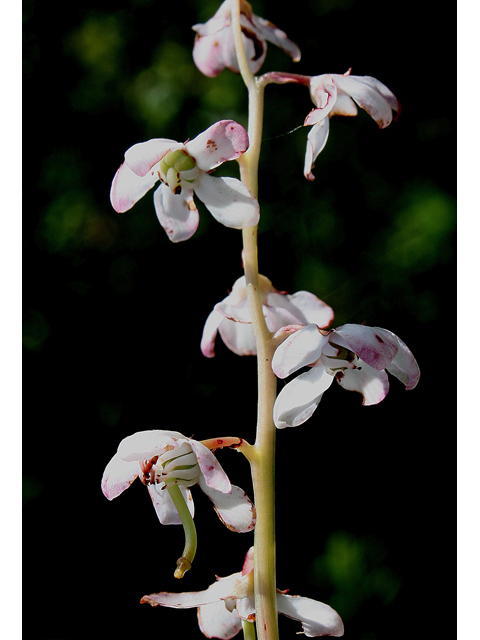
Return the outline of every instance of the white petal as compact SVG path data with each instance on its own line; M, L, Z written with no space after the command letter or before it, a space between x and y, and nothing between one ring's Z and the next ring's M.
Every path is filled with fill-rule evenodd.
M333 381L333 376L327 373L326 369L321 365L317 365L307 372L300 375L287 384L281 391L276 400L274 407L274 421L277 428L294 427L304 423L308 419L309 419L317 407L325 390L329 388Z
M159 485L149 485L148 488L156 513L161 523L165 525L174 524L182 524L182 521L174 504L166 488L161 489ZM190 490L182 485L178 485L192 516L194 516L194 505Z
M185 147L187 151L196 161L198 168L207 172L215 168L224 162L238 158L241 155L248 149L249 143L247 132L243 126L232 120L224 120L216 123L200 134L194 139L186 143Z
M183 145L177 141L166 139L151 139L151 140L137 144L128 149L125 155L125 164L129 166L132 171L139 176L144 176L151 171L152 167L159 162L164 155L169 151L181 148Z
M111 186L110 197L111 203L115 211L122 213L128 210L152 188L159 179L155 170L142 177L135 174L124 162L115 175Z
M382 331L389 334L395 338L399 347L398 352L390 364L386 367L387 371L399 379L405 385L407 390L413 389L418 383L420 375L420 369L411 351L401 339L390 331L384 329L374 328L378 331Z
M237 532L246 532L250 531L254 528L256 520L256 512L253 504L243 490L233 484L230 493L223 493L207 486L201 475L199 482L200 487L208 497L212 500L216 512L222 522L231 530Z
M312 172L315 160L323 149L327 141L329 132L329 119L325 118L313 126L307 137L307 144L305 157L304 174L307 179L314 180L315 177Z
M254 25L259 31L265 39L279 47L292 57L294 62L298 62L301 58L301 53L299 47L292 41L288 37L285 32L279 29L273 24L271 22L253 14L252 15L252 21Z
M227 66L225 62L224 47L227 40L231 39L231 32L226 27L217 34L209 35L197 35L194 42L193 55L194 62L199 70L208 77L215 77Z
M206 483L209 487L221 492L226 493L230 491L232 486L228 477L215 456L206 446L192 439L186 439L195 453L201 472Z
M371 367L364 362L360 361L357 364L358 368L354 369L348 369L338 374L335 378L343 388L361 393L364 399L362 403L366 406L377 404L384 399L388 392L389 388L389 383L387 374L383 370L379 371Z
M285 594L277 593L277 606L279 613L301 622L304 633L307 637L325 636L327 635L337 637L343 636L344 630L343 622L337 612L329 606L321 602L312 599L299 596L292 596Z
M221 223L228 227L242 229L258 224L259 218L259 206L257 201L250 192L238 179L227 177L213 177L203 172L195 182L195 192L213 216Z
M372 367L378 370L385 369L392 361L398 351L398 343L396 339L393 335L389 335L386 331L362 325L352 324L346 324L334 330L330 336L330 342L335 342L335 335L338 334L343 338L351 350L360 358Z
M313 102L318 108L312 112L307 117L305 124L313 125L317 123L328 115L334 106L337 98L337 86L334 80L335 76L331 74L322 74L324 75L312 77L310 81L310 94Z
M294 319L290 322L286 322L283 326L287 324L302 324L306 325L312 323L321 328L327 327L333 321L334 313L332 309L325 303L312 293L305 291L300 291L290 295L284 295L278 294L273 298L277 307L281 306L289 311ZM270 304L271 297L269 294L268 303Z
M353 100L345 93L339 90L337 93L337 98L335 104L330 113L330 116L336 115L347 116L355 116L358 114L358 110Z
M219 332L225 345L233 352L240 356L256 355L256 343L253 329L251 324L248 324L237 322L224 318L222 323L219 326Z
M231 612L226 608L224 601L203 605L198 608L198 618L199 626L203 634L208 638L218 638L221 640L229 640L239 633L242 629L242 623L235 609Z
M104 495L110 500L114 499L130 486L132 482L136 479L140 472L140 467L138 461L128 462L122 460L116 453L106 467L103 475L101 485Z
M359 76L351 76L335 75L334 78L339 88L350 95L361 108L365 109L381 128L384 128L390 124L393 118L391 105L391 100L386 98L375 84L370 81L374 78L367 82ZM384 85L380 85L383 87L388 90Z
M291 374L304 366L311 365L320 358L323 346L327 344L328 340L328 336L324 336L319 330L316 324L311 323L288 337L276 350L272 362L272 368L276 375L281 378L285 378Z
M167 185L161 184L154 194L154 204L158 220L172 242L179 242L189 239L195 232L198 227L199 221L199 214L193 199L192 190L186 189L182 189L182 193L175 195Z
M215 356L214 345L215 347L215 341L219 326L225 319L223 315L218 312L219 311L214 310L209 315L204 326L200 347L203 355L210 358Z
M165 447L170 444L176 445L178 440L185 440L184 436L178 432L159 430L149 430L135 433L122 440L118 448L117 453L119 457L126 461L141 460L151 460L154 456L159 455L165 451Z
M154 606L164 606L172 608L187 609L214 603L219 602L224 598L228 597L234 588L235 584L241 575L240 573L236 573L224 578L217 578L216 582L203 591L177 593L161 592L142 597L141 603L148 603Z

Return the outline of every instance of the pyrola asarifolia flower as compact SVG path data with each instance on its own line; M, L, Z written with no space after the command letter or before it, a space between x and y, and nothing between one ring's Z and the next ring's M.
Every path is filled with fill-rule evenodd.
M345 389L360 392L363 396L363 405L378 404L388 393L389 383L386 371L398 378L409 391L417 385L420 373L417 363L409 349L395 334L382 328L351 324L347 324L327 332L321 330L314 324L310 324L288 336L276 350L271 366L278 377L284 378L306 366L311 366L310 370L287 383L278 396L274 408L274 420L277 427L297 426L309 419L317 407L323 394L330 386L334 379Z
M247 553L242 571L219 579L204 591L197 592L175 593L164 592L142 597L141 602L157 606L185 609L198 607L198 618L201 631L209 638L216 638L227 640L234 637L242 628L242 619L251 622L255 621L253 562L253 546ZM277 590L277 606L279 613L301 622L304 634L308 637L323 636L327 635L337 637L343 636L344 630L343 622L338 614L328 605L305 597L288 595L284 592Z
M256 347L247 298L246 282L244 276L236 281L230 294L221 302L215 305L206 322L203 333L201 344L202 353L207 357L213 357L215 340L218 331L228 349L239 355L256 355ZM269 279L259 274L260 295L267 326L272 333L276 332L282 327L293 324L306 325L313 322L323 328L329 326L334 316L333 310L329 306L314 295L306 291L300 291L290 295L275 289Z
M351 76L349 71L345 74L325 74L312 77L310 81L310 93L313 101L317 108L311 111L304 122L304 126L313 125L308 135L304 173L309 180L313 180L314 176L312 172L315 160L326 144L329 132L329 118L334 115L353 116L357 115L356 103L362 108L376 121L380 128L386 128L391 122L393 117L392 111L399 112L400 108L399 102L392 92L383 84L375 78L368 76Z
M172 241L177 242L190 238L196 231L199 221L199 214L193 199L194 192L217 220L226 226L238 229L256 225L259 219L259 204L250 192L238 179L230 177L214 177L208 174L224 162L235 159L244 153L249 145L247 132L241 125L231 120L223 120L213 125L194 139L183 144L169 139L154 139L132 146L125 154L125 160L117 172L112 183L110 196L113 207L117 212L127 211L160 180L160 185L154 193L154 206L160 223Z
M243 490L231 484L228 477L212 452L202 444L175 431L151 430L136 433L122 440L116 453L106 467L102 481L102 491L110 501L121 494L138 476L147 487L159 520L163 524L181 524L182 521L167 489L170 484L174 483L178 485L193 517L194 512L193 501L189 487L198 484L205 494L210 498L219 517L226 526L233 531L244 532L252 530L255 524L255 508Z
M197 24L192 27L196 34L193 52L194 61L199 70L209 78L218 75L225 67L238 74L239 70L232 31L231 18L232 0L225 0L213 17L204 24ZM259 70L265 59L268 41L278 46L291 56L295 62L299 61L301 56L299 48L289 39L286 34L270 22L255 15L249 2L241 0L240 19L243 43L251 71L255 73Z

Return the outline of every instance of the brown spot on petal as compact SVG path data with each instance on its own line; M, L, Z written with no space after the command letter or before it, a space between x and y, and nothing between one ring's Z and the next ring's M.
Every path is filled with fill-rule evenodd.
M218 147L215 141L210 139L208 139L206 144L206 148L212 151L216 150Z

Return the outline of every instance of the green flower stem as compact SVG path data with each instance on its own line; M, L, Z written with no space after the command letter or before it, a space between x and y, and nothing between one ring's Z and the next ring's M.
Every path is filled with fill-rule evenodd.
M242 623L244 638L244 640L256 640L255 628L255 624L252 622L247 621L242 619Z
M271 367L274 348L272 341L272 334L267 327L263 311L258 279L257 226L243 229L243 257L248 301L257 348L258 394L257 434L255 443L246 454L251 465L255 504L257 515L254 538L254 576L256 627L259 640L278 640L278 619L276 597L275 526L275 442L276 430L273 421L273 407L276 396L276 378ZM232 23L237 57L241 74L248 90L249 100L249 111L248 132L250 145L248 151L239 158L241 180L254 196L258 198L258 171L262 134L264 89L267 83L256 79L249 67L242 41L240 22L240 2L237 0L232 13Z
M197 544L197 536L194 522L184 498L178 485L175 481L166 486L169 494L181 518L185 534L185 547L182 555L177 561L177 567L173 576L179 579L183 577L186 571L190 569L196 552Z

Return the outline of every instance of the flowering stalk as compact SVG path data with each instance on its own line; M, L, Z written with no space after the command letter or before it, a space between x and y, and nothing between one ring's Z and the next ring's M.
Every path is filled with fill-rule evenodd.
M252 449L245 453L251 464L254 498L257 514L254 543L254 572L256 627L259 640L278 640L278 621L276 597L275 536L275 442L276 430L273 420L273 408L276 396L276 377L271 367L274 350L271 333L266 325L259 288L257 244L258 225L243 229L243 258L248 300L257 349L258 385L258 405L256 441ZM240 72L248 90L249 101L248 132L250 145L248 151L239 158L241 180L254 196L258 198L258 172L263 120L263 99L266 83L254 76L250 69L243 44L240 21L240 0L237 0L232 11L232 24L236 51Z

